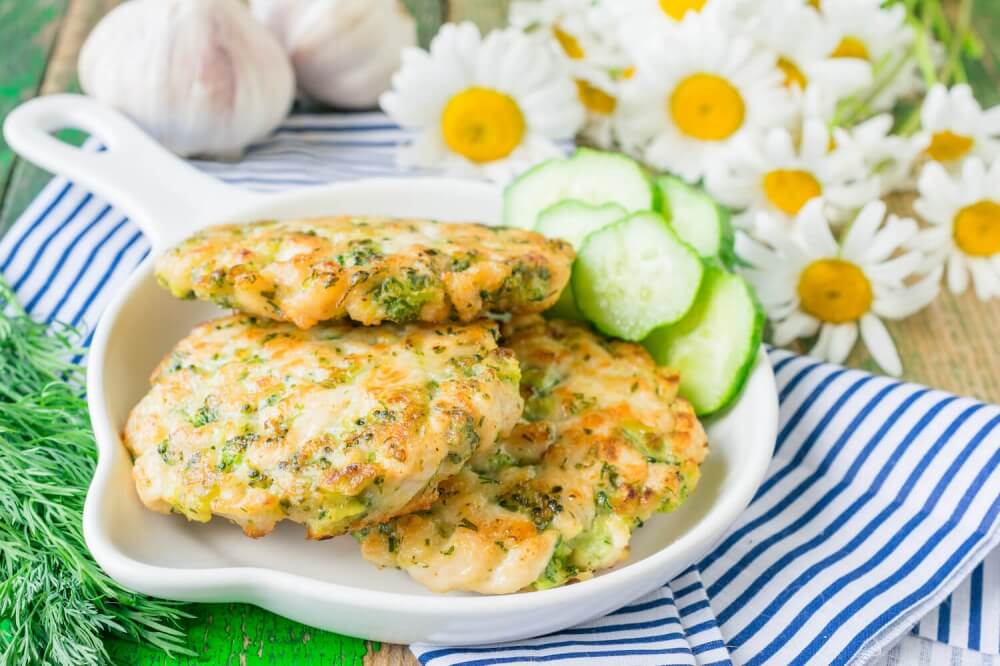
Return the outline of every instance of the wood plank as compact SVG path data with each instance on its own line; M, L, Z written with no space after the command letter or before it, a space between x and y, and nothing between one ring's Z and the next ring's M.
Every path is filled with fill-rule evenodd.
M76 74L76 64L79 50L91 29L101 17L122 0L70 0L61 21L58 37L52 47L44 78L38 91L41 95L62 92L80 92ZM23 210L51 178L51 174L21 158L15 158L6 193L0 206L0 235L6 232ZM86 137L80 132L61 132L59 137L78 146Z
M199 604L190 606L196 617L188 626L188 647L195 652L196 656L173 659L154 648L117 640L108 641L107 645L113 662L148 666L203 666L226 665L257 666L293 664L297 666L362 666L364 657L371 650L364 641L314 629L246 604Z
M379 651L371 653L365 659L365 666L419 666L419 663L410 651L407 645L383 644Z
M4 54L0 61L0 119L20 103L36 95L41 87L47 63L66 8L66 0L38 0L34 2L24 1L0 2L0 42L4 48ZM9 187L15 157L0 135L0 200ZM0 225L0 234L6 228Z

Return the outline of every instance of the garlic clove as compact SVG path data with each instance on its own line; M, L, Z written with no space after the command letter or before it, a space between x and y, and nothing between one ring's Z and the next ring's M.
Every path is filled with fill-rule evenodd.
M255 16L278 36L279 40L286 48L294 66L299 87L306 96L333 106L345 108L368 108L377 106L378 96L389 87L391 76L399 68L402 48L417 44L416 23L407 10L396 0L251 0L251 8Z
M294 99L294 73L283 48L267 30L260 26L237 0L133 0L115 8L98 24L86 40L79 58L79 78L83 91L128 115L169 150L181 156L204 155L234 157L241 155L247 145L268 135L286 116Z

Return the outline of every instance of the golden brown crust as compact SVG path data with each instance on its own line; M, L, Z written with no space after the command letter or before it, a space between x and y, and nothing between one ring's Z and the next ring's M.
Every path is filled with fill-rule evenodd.
M491 447L499 432L507 432L517 420L522 404L517 392L518 366L510 351L496 346L497 326L491 323L364 327L330 324L305 331L288 324L239 315L200 324L154 371L151 390L130 413L123 438L134 459L133 474L141 500L153 510L182 513L192 520L207 521L213 514L228 517L252 537L269 533L276 522L287 518L305 524L310 538L327 538L434 502L438 482L456 473L479 446Z
M351 319L368 325L382 323L471 321L489 312L535 313L550 308L568 282L574 253L567 243L524 230L477 225L376 217L342 216L211 227L197 234L157 259L157 279L177 297L208 300L255 315L291 322L305 329L321 321Z
M405 516L360 533L362 554L377 565L403 568L415 579L435 591L464 590L496 594L552 586L585 578L626 558L631 532L657 511L674 510L697 484L700 465L707 452L706 436L689 403L677 397L679 376L670 369L658 368L640 345L603 339L582 325L527 316L514 319L505 329L503 343L512 348L522 366L521 392L526 404L522 421L492 449L480 449L465 470L439 486L440 499L429 511Z

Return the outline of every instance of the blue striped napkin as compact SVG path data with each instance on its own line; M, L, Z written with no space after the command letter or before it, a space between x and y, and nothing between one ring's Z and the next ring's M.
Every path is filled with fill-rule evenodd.
M933 390L773 350L768 354L775 370L781 398L781 424L775 457L765 481L748 510L708 556L657 592L587 626L517 644L469 649L413 646L422 663L435 665L521 663L570 659L580 663L627 657L628 664L796 664L844 664L870 660L933 609L967 573L982 571L981 560L1000 540L1000 409ZM993 603L992 642L1000 631L1000 618Z
M767 479L747 512L708 556L659 590L600 620L556 634L515 644L469 648L414 645L412 650L424 664L511 664L549 662L607 664L812 663L899 662L919 653L922 664L959 653L981 655L985 663L1000 651L1000 550L983 561L1000 540L1000 408L774 350L769 353L780 387L782 424L776 454ZM36 318L67 321L91 330L109 297L150 251L142 235L120 211L66 180L55 177L0 242L0 270ZM378 112L319 116L295 116L238 164L197 161L195 165L229 183L264 191L359 177L397 174L392 152L407 136ZM901 638L905 641L885 655L882 650Z

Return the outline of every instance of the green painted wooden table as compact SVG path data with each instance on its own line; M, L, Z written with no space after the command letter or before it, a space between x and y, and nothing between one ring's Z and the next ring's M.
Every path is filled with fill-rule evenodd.
M370 645L361 640L312 629L251 606L236 604L210 604L191 607L195 617L188 625L189 645L197 656L175 660L145 646L111 640L110 649L115 661L126 664L239 665L331 665L399 666L417 664L404 646ZM0 120L15 105L36 95L78 90L75 62L82 42L98 19L122 0L0 0L0 43L4 47L0 60ZM910 380L1000 403L1000 354L996 353L996 331L1000 329L1000 299L987 304L978 303L970 293L962 297L943 296L924 312L892 328ZM51 175L13 156L0 138L0 234L6 231ZM443 19L471 18L485 27L502 23L507 0L405 0L419 20L421 39L426 42ZM1000 62L1000 1L978 0L977 22L983 34L999 36L985 45L989 59L972 72L978 80L977 93L986 104L1000 103L1000 91L992 82L1000 80L994 64ZM852 365L873 369L870 359L860 351L849 360Z

